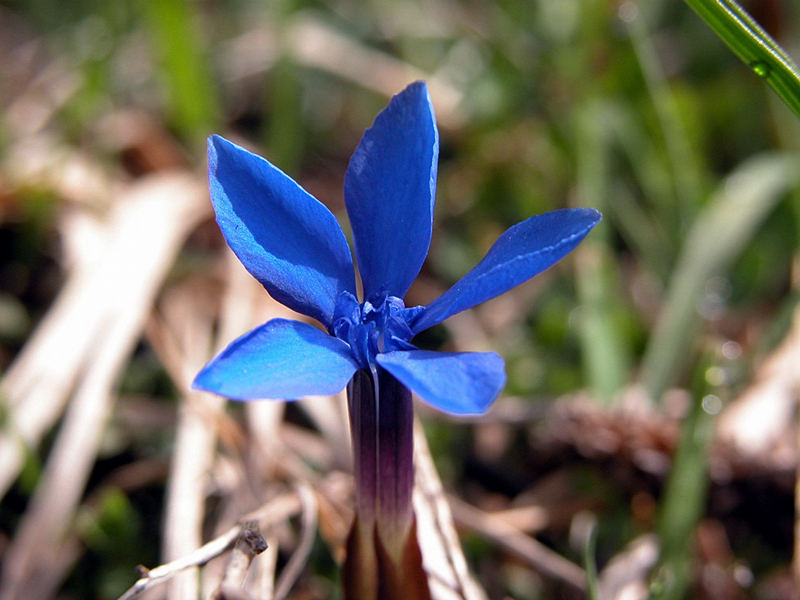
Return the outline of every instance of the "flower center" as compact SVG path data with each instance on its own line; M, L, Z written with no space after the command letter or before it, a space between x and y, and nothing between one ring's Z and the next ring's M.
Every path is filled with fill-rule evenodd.
M332 334L349 344L357 361L363 369L376 365L375 358L377 354L396 350L407 350L415 348L409 342L413 334L409 326L412 318L422 307L406 308L401 298L384 294L360 304L351 293L344 291L337 298L332 327Z

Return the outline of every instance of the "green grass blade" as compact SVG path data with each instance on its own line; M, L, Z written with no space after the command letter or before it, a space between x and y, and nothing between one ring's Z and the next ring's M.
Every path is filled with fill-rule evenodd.
M584 550L584 566L586 574L587 590L586 594L587 600L600 600L598 585L598 575L596 561L597 529L597 525L593 524L589 533Z
M661 579L661 589L652 594L653 600L679 600L684 597L690 583L692 550L694 531L704 511L709 482L708 478L707 453L713 432L713 418L703 409L701 400L696 399L682 429L681 439L675 455L660 509L658 529L662 547L658 580Z
M612 403L629 380L630 370L630 354L616 316L623 308L618 292L620 288L618 271L613 256L608 225L601 223L592 237L585 242L576 254L576 282L581 305L579 328L583 364L589 386L595 397L608 404ZM609 172L608 157L611 153L612 131L606 108L601 102L587 102L576 114L576 152L578 191L581 205L595 207L602 212L610 214Z
M733 0L685 0L688 4L740 58L771 86L797 116L800 117L800 72L788 54L754 21L750 15Z
M217 128L221 120L217 98L217 94L206 58L206 48L196 27L195 15L190 4L185 0L147 0L143 5L144 14L151 31L154 47L159 60L159 69L168 94L168 108L173 124L192 142L199 143Z
M796 158L773 154L752 159L742 164L724 180L703 211L695 221L682 248L667 291L667 296L643 358L642 380L651 398L657 401L668 386L673 383L692 353L693 331L698 319L696 308L697 302L708 279L728 268L750 240L783 193L797 182L800 166Z
M666 156L674 188L675 200L670 206L670 214L664 215L675 224L671 229L680 231L684 223L691 221L691 216L704 194L703 179L698 158L690 141L687 126L674 93L668 82L656 50L653 38L643 18L637 18L626 22L631 42L652 101L665 146Z

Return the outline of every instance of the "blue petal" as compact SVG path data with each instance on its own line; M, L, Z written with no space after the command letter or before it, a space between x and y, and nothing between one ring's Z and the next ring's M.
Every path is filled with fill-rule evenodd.
M501 294L533 277L553 265L576 247L588 233L602 218L600 213L593 209L580 208L558 210L532 217L508 229L495 243L481 262L441 296L426 307L412 322L411 329L416 334L442 321L450 316Z
M197 375L193 383L193 388L215 393L236 400L251 400L263 398L292 399L308 395L329 395L341 391L357 369L357 365L351 356L349 346L343 342L310 325L292 320L274 319L235 340Z
M355 294L354 273L350 251L340 227L330 211L305 191L293 180L264 159L218 136L212 136L208 142L210 191L218 223L229 245L247 269L278 302L330 326L337 294L345 289Z
M363 284L365 300L371 300L383 292L401 298L416 277L427 254L431 237L438 157L438 133L427 87L423 82L416 82L394 97L365 133L349 164L345 179L345 199L354 235L356 256Z
M505 381L504 363L502 358L494 353L447 353L418 350L389 352L377 355L377 363L420 397L425 402L442 411L459 415L472 415L484 413L503 388Z

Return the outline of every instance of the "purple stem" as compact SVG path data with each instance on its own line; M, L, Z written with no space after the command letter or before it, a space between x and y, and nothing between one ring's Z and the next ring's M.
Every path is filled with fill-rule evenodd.
M345 600L431 600L430 594L415 531L412 497L414 476L413 463L413 410L410 391L379 366L374 370L359 370L348 385L348 401L354 456L356 515L347 543L347 554L343 571Z
M370 371L358 370L347 386L347 393L353 452L356 505L357 514L363 528L372 530L376 519L378 454L377 449L377 403L374 397L374 388Z
M378 369L378 406L378 534L392 559L399 562L404 549L413 518L412 496L414 479L413 458L413 407L410 391L385 370Z
M413 407L409 390L383 369L377 368L374 372L363 370L357 372L348 387L349 411L353 443L356 492L356 504L361 525L367 527L373 524L384 546L391 557L398 560L403 550L413 518L412 496L413 486Z

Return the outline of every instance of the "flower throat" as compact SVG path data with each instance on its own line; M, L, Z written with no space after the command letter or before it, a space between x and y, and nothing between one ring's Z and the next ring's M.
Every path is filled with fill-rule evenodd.
M408 342L413 336L410 324L423 307L406 308L402 299L388 294L384 292L360 304L353 294L344 290L337 298L333 320L331 333L348 344L351 348L359 365L365 369L376 366L376 354L397 350L411 350L416 348Z

